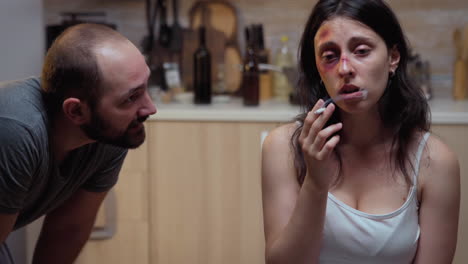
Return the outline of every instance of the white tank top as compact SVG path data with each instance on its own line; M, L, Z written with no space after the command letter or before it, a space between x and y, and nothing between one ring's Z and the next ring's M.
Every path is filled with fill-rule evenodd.
M416 253L420 232L418 221L418 213L419 205L417 197L417 177L419 170L419 164L424 147L429 136L428 131L420 141L414 165L413 183L406 201L400 208L393 212L386 214L368 214L352 208L336 198L333 194L328 193L328 198L320 259L320 264L396 264L412 263Z

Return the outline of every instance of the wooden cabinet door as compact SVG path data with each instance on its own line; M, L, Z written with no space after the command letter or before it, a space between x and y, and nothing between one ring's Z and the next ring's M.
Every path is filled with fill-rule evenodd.
M273 123L199 122L158 122L151 122L149 147L150 189L150 236L150 262L169 264L237 264L241 263L258 264L264 263L264 244L260 181L261 159L261 133L277 126Z
M76 263L78 264L101 263L124 264L134 263L145 264L149 264L149 232L148 203L149 199L148 180L148 153L147 142L135 150L130 150L125 161L117 183L113 190L115 193L114 197L109 194L101 207L95 226L95 233L101 232L101 229L110 229L111 235L91 235L91 238L85 246Z
M460 213L457 248L453 264L463 264L467 263L468 257L468 251L464 249L468 248L468 173L468 126L464 125L434 125L432 129L433 133L438 136L457 154L460 166L461 188L461 196Z

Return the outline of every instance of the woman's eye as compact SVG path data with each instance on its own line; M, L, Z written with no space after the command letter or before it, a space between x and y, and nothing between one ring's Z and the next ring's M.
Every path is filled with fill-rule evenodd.
M321 59L325 61L326 62L330 62L337 58L336 57L335 53L331 52L324 52L321 57L323 58Z
M363 56L361 55L366 55L370 53L370 48L364 47L359 47L355 49L355 54L359 55Z

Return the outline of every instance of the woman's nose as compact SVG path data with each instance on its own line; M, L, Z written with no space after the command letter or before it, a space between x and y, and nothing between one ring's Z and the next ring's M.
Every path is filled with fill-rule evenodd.
M339 68L339 74L343 77L349 76L353 76L354 74L354 69L352 66L352 65L347 57L343 57L340 59Z

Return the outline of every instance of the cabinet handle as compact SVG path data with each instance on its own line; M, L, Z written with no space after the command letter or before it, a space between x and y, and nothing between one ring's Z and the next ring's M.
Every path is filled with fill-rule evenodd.
M90 240L105 240L110 239L114 236L116 229L116 196L113 188L107 195L102 205L104 209L105 215L105 222L104 226L100 227L94 227L90 236Z

